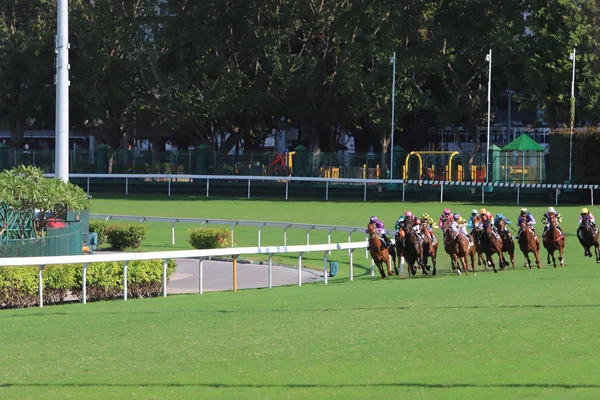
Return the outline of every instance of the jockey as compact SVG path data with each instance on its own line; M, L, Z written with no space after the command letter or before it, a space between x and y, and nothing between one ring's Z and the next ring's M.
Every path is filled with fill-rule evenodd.
M395 226L395 230L398 231L403 223L405 219L404 215L401 215L397 220Z
M517 236L518 238L519 236L522 231L521 227L521 223L524 222L532 229L533 233L537 236L534 226L536 222L533 216L526 208L522 208L519 215L517 222L519 229Z
M453 222L452 226L455 231L459 233L462 233L471 243L471 238L469 234L468 235L467 226L466 228L467 221L463 218L457 213L456 212L453 216Z
M494 225L498 230L499 228L499 221L502 220L505 222L504 232L508 232L508 228L507 226L512 223L510 220L501 213L498 213L494 221Z
M479 218L478 213L476 209L473 209L469 218L467 226L468 228L472 229L478 224L480 219Z
M555 217L557 224L557 228L564 236L563 230L558 225L562 220L562 216L553 208L555 207L548 207L546 214L545 212L542 218L542 223L546 224L543 233L544 236L550 226L550 222L549 221L551 217Z
M375 224L377 234L382 238L389 248L392 244L391 240L385 235L385 231L383 222L379 220L376 216L371 216L370 220L368 225L373 224ZM365 232L368 233L368 226Z
M419 229L419 226L420 222L418 218L414 215L413 215L411 211L406 211L404 215L405 219L405 221L408 221L411 225L415 231Z
M435 227L435 223L433 219L426 213L424 213L421 217L421 223L426 225L427 226L428 226L430 234L432 232L434 227Z
M452 220L452 214L450 209L449 208L445 208L441 216L440 217L438 226L443 229L443 225L446 220Z
M595 218L591 212L586 208L582 208L581 215L580 213L579 220L579 226L581 227L584 216L586 216L588 217L591 224L594 228L595 229L596 227Z

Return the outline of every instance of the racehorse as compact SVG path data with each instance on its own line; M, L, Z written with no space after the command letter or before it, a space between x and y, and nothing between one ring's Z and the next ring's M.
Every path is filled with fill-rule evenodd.
M405 221L400 226L398 232L398 238L396 241L396 250L399 255L403 255L407 264L407 267L409 275L416 275L417 268L421 265L424 275L428 275L427 269L424 267L423 254L423 250L421 242L411 224Z
M593 245L595 249L596 262L600 262L600 246L598 240L599 235L597 230L592 226L589 216L584 215L582 219L581 225L577 233L578 238L581 244L584 249L584 255L586 256L593 257L590 249Z
M483 229L480 227L475 227L472 232L472 238L475 245L474 248L477 254L477 259L479 267L480 266L484 265L485 270L487 271L487 264L484 259L483 255L483 251L480 238L481 238L481 234L483 233Z
M423 252L424 268L429 269L427 260L431 257L433 268L432 275L436 275L437 272L436 267L436 259L438 244L439 244L434 232L432 231L430 232L427 223L423 223L421 226L421 234L423 237Z
M480 241L482 252L486 255L486 259L487 263L492 267L495 273L498 273L493 260L493 255L497 254L499 258L499 262L500 268L505 268L505 261L503 256L502 247L502 241L498 235L492 229L492 225L489 221L485 221L483 231L480 236Z
M467 277L468 275L468 262L467 255L470 256L474 274L475 274L475 250L472 246L470 249L468 239L463 235L451 228L449 223L444 223L443 227L444 249L450 255L452 264L454 265L458 275L461 275L460 266L461 264Z
M548 221L550 226L544 235L543 240L543 244L547 251L548 252L547 263L550 264L550 258L552 258L553 265L556 269L556 260L554 255L555 251L559 251L559 257L560 265L564 267L564 259L563 255L566 242L566 237L562 233L557 227L557 223L556 218L553 214Z
M497 228L500 233L500 236L502 240L502 253L507 252L514 270L515 267L515 246L512 235L506 228L506 223L504 219L499 219ZM508 262L506 262L506 266L508 266Z
M372 258L374 262L377 266L381 275L382 279L385 279L386 277L383 266L384 264L387 265L388 275L391 276L394 274L391 268L390 255L386 244L382 242L379 238L375 224L368 224L369 241L370 253Z
M531 262L529 257L529 253L533 253L535 258L536 264L538 269L542 267L540 265L539 252L539 242L536 238L535 234L531 227L524 221L520 224L521 232L518 238L519 247L523 254L525 259L526 263L525 267L532 269Z

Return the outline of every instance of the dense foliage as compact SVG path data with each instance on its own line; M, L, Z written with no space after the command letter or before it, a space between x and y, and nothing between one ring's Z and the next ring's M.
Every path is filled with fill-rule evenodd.
M81 211L89 206L87 195L80 187L68 182L64 182L55 178L47 178L43 176L43 171L37 167L21 165L11 170L6 170L0 173L0 207L3 216L12 215L13 221L4 221L8 224L14 223L20 227L20 237L26 237L25 232L28 226L33 226L37 237L41 236L47 225L48 220L52 218L65 219L67 211ZM12 210L12 214L7 211Z
M120 145L124 137L167 136L181 145L205 143L214 149L215 138L223 132L232 132L219 151L229 151L242 137L247 145L259 143L272 128L300 127L303 142L314 150L335 151L336 138L346 128L354 135L358 151L366 151L370 145L387 147L390 138L392 53L397 52L396 99L396 143L409 147L422 145L432 138L427 134L440 127L465 126L475 143L479 141L475 128L487 114L487 50L493 49L493 101L496 106L510 87L515 93L514 106L540 107L551 127L569 122L571 65L567 55L577 46L576 122L598 122L600 11L595 0L555 0L458 1L450 0L388 1L346 0L326 1L188 0L176 1L142 0L138 2L70 0L72 122L74 126L99 128L112 145ZM51 129L54 91L52 65L56 2L48 0L15 0L0 4L0 115L17 145L25 127Z
M38 267L0 267L0 308L30 307L38 304ZM45 267L43 273L44 304L63 302L70 295L82 300L82 265L55 265ZM123 297L123 262L106 262L90 264L87 269L86 281L87 285L87 300L101 300ZM128 265L127 289L128 297L137 298L156 296L162 292L162 260L148 260L146 261L131 261ZM174 260L169 260L167 266L167 277L169 280L177 265Z
M574 130L572 140L572 183L588 184L591 183L597 184L600 180L600 159L597 154L600 154L600 127L589 127L585 129L578 129ZM568 180L568 168L564 167L570 156L570 135L571 131L568 129L560 129L552 132L549 138L550 149L546 166L548 175L553 176L556 182L560 182Z
M189 243L196 249L204 249L225 248L232 247L230 230L221 228L198 228L190 230Z
M110 225L105 228L106 241L110 244L112 249L117 250L123 250L127 248L138 248L141 242L146 236L146 227L142 225Z

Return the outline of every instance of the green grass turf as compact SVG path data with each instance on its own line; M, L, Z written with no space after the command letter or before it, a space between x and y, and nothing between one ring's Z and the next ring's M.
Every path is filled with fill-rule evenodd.
M56 399L154 398L158 399L235 398L279 399L284 398L371 399L424 398L453 399L477 398L496 399L534 398L555 399L581 398L597 399L600 395L600 352L598 285L600 270L593 262L554 269L505 271L498 274L483 273L476 276L382 281L363 278L354 282L208 294L70 305L0 312L0 335L3 339L0 355L0 399L44 398Z
M371 215L377 215L385 224L387 229L393 229L397 217L408 209L419 215L427 211L436 221L444 208L449 206L453 212L458 212L467 218L472 208L480 209L482 204L446 203L388 203L293 201L231 200L209 199L202 197L169 197L159 196L138 196L96 197L92 199L92 213L149 216L253 220L258 221L273 221L362 227L366 225ZM181 223L176 225L176 246L171 246L171 224L144 222L148 227L148 236L138 251L156 251L178 249L192 249L188 242L188 232L194 225ZM577 219L582 206L560 207L556 208L563 216L563 228L568 236L566 255L567 262L583 258L576 236ZM257 227L236 226L234 236L237 246L257 246ZM261 245L283 245L283 228L262 227ZM522 206L510 205L491 205L490 209L494 214L501 212L515 221ZM303 255L303 265L319 269L323 269L323 253L310 253ZM355 259L357 266L356 274L370 274L370 262L365 259L364 252L357 251ZM288 229L288 244L306 244L306 230ZM339 279L346 279L348 275L347 253L333 253L328 260L342 262ZM327 243L327 231L312 231L309 238L312 244ZM296 266L297 254L275 256L273 261ZM541 218L548 206L533 206L528 208L538 220L538 229L542 229ZM445 252L440 248L439 264L442 270L449 271L449 263ZM341 232L332 232L332 242L347 242L347 234ZM365 240L361 231L352 235L353 241ZM517 251L517 266L523 266L523 260L521 253ZM246 258L265 261L266 256L256 256Z
M566 267L528 271L522 267L522 256L517 255L518 269L459 277L446 275L433 278L371 280L367 274L368 261L361 256L364 274L351 283L343 276L326 286L322 283L289 287L138 300L89 303L0 312L0 399L42 398L51 399L161 398L360 399L434 398L445 399L486 398L599 399L600 351L598 285L600 266L584 258L574 236L578 207L558 208L565 217L564 227L569 234ZM405 208L439 214L441 204L331 203L142 199L93 199L93 212L143 215L258 219L362 226L375 213L389 226ZM155 226L143 250L169 247L170 228ZM256 228L235 230L238 244L254 244ZM264 243L280 244L280 230L263 234ZM515 218L517 206L493 207ZM450 207L466 214L473 206L453 203ZM189 227L180 224L179 244ZM331 256L347 260L343 251ZM292 240L302 242L304 231ZM538 218L543 208L532 208ZM311 255L316 263L321 255ZM441 264L448 265L444 254Z

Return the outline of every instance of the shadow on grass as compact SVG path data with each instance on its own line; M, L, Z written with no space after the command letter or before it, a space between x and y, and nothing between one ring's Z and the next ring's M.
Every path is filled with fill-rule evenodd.
M358 388L362 387L385 388L391 387L406 388L445 389L462 388L532 388L549 389L553 388L560 389L600 389L600 384L571 384L549 383L497 383L485 384L463 383L430 383L408 382L395 382L391 383L339 384L264 384L242 383L238 384L216 383L96 383L0 383L0 388L22 387L31 388L57 388L113 387L124 387L122 388L134 387L141 388L146 387L150 388L157 387L180 387L184 388L189 387L227 389L242 389L246 388L253 389L270 388L309 389L314 388L318 389L325 388Z

